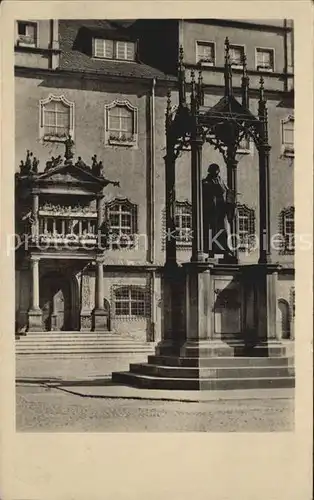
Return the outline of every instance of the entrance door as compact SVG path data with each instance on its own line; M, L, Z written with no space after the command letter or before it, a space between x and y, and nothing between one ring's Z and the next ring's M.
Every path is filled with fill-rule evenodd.
M41 297L40 304L43 314L43 323L46 331L58 331L71 330L73 327L72 323L71 292L71 287L68 279L67 278L57 274L50 274L43 277L40 284L40 295Z

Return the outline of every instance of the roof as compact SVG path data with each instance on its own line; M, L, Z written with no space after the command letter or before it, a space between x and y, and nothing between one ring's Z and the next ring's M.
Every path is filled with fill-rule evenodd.
M60 49L61 49L59 70L61 70L97 73L110 76L143 78L150 79L174 80L175 78L155 68L139 62L121 61L96 59L92 57L91 48L91 40L93 36L102 35L114 38L135 40L135 35L131 28L134 21L116 21L100 20L96 21L90 20L61 20L59 29L60 35Z

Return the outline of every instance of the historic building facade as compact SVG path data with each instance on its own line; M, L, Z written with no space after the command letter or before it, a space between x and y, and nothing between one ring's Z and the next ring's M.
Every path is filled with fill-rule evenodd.
M205 106L214 106L223 95L225 39L229 38L234 94L240 97L244 53L250 82L249 105L255 115L258 111L260 77L263 77L268 110L270 165L272 261L279 263L276 312L278 339L293 339L294 297L294 265L293 128L293 28L289 21L269 21L261 25L254 21L220 20L141 20L130 22L45 20L41 21L21 20L16 23L15 67L16 83L16 221L19 244L16 261L16 326L18 332L48 330L108 330L128 333L138 339L157 342L163 338L165 302L162 281L166 242L165 157L165 113L169 88L173 110L179 102L178 85L178 62L180 45L183 49L185 72L202 70ZM236 223L238 238L238 259L241 264L254 264L260 257L255 235L259 233L258 188L258 154L249 137L244 137L237 152L237 200ZM189 151L183 151L177 160L175 222L177 257L180 263L189 262L192 254L191 164ZM218 302L213 314L216 333L221 336L241 327L242 308L229 310ZM222 156L211 144L203 147L202 176L206 177L208 164L220 164L222 176L228 180ZM191 85L187 82L186 90L189 95Z

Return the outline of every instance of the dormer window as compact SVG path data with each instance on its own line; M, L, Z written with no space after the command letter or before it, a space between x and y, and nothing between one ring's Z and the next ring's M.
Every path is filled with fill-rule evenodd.
M230 45L230 63L233 68L242 69L243 67L244 50L244 46L232 45Z
M120 60L127 61L135 61L135 42L131 41L120 41L107 39L97 38L93 38L93 55L95 58L106 59Z
M256 68L258 71L262 71L273 72L274 70L274 51L273 49L269 49L257 48L256 51Z
M36 47L37 43L37 23L25 21L17 21L17 45L19 46L32 47Z
M212 42L208 42L198 41L197 44L197 63L207 66L214 66L215 62L215 44Z

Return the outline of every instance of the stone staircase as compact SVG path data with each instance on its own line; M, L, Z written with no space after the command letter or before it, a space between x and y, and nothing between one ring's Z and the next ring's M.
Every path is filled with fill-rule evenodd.
M148 355L148 363L139 363L131 364L128 372L113 372L112 377L113 382L134 386L140 388L184 390L220 390L270 388L294 388L295 381L294 359L284 345L277 345L261 346L249 349L241 343L230 344L214 343L203 351L190 351L189 355L180 356L160 355Z
M16 355L20 356L29 355L27 356L45 355L49 356L78 355L93 355L91 356L106 354L137 353L150 354L154 353L155 344L133 339L129 336L113 332L45 332L39 333L27 333L27 335L16 335Z

